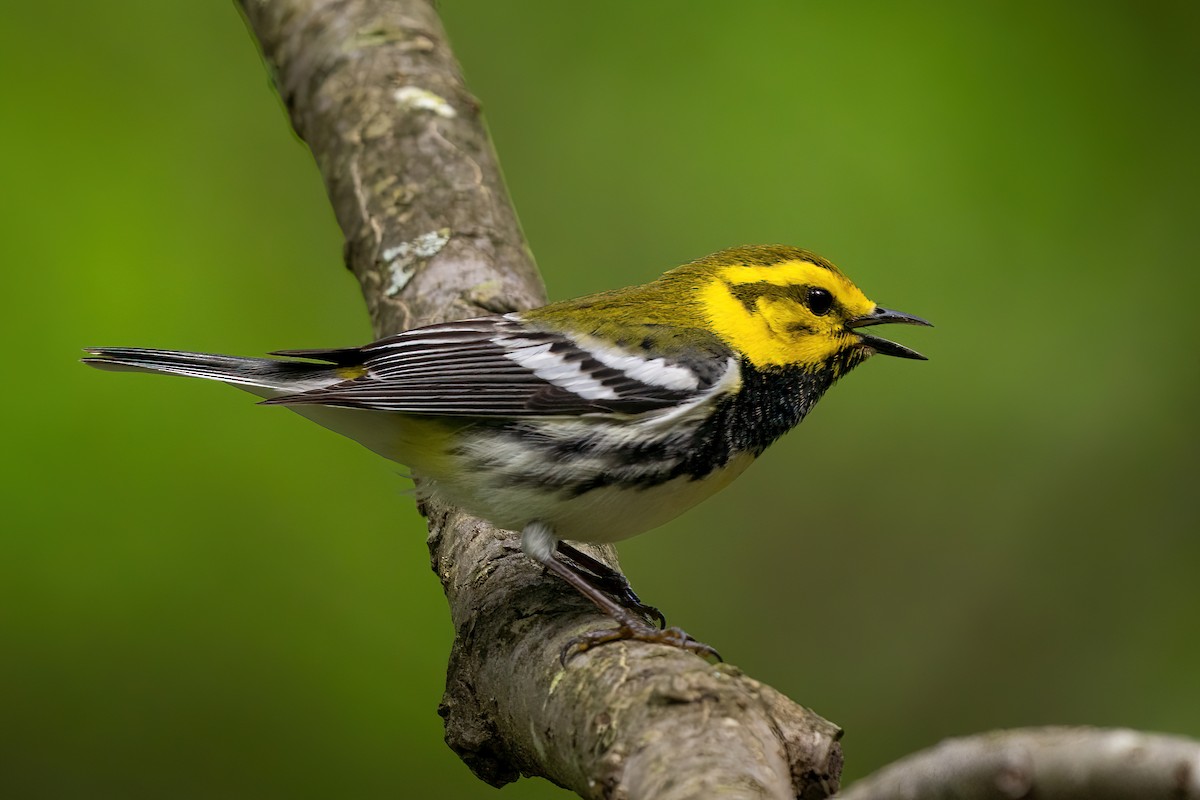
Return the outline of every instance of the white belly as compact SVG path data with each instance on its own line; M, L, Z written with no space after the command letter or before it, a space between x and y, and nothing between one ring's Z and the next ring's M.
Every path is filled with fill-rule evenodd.
M610 447L619 448L629 436L636 439L639 433L628 428L571 420L545 425L538 431L551 441L557 436L567 440L590 433L606 440L596 454L558 459L547 451L506 440L485 428L475 429L469 422L445 420L316 406L303 406L292 409L331 429L355 439L384 456L407 465L429 482L429 489L443 499L505 529L521 532L531 521L545 523L561 539L599 543L616 542L664 524L731 483L755 458L742 453L700 479L685 475L648 487L638 485L638 477L647 477L664 468L663 462L619 462L627 481L577 493L556 484L570 463L573 474L581 472L596 476L611 475L612 469L603 456ZM685 439L687 433L671 429Z
M500 490L465 485L454 479L439 481L434 489L438 494L505 529L520 531L531 522L542 522L551 527L558 538L595 543L615 542L655 528L671 520L726 486L746 469L754 459L747 454L731 460L729 464L700 479L682 476L649 488L612 486L604 486L570 498L532 486L513 487Z

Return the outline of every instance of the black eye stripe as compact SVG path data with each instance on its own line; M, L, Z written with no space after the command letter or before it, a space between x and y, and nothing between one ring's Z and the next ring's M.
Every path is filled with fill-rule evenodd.
M835 303L832 293L828 290L820 287L803 285L795 285L783 286L765 281L759 281L742 284L727 284L729 291L749 312L754 313L757 309L757 302L762 297L785 298L803 305L817 316L823 316L831 310Z

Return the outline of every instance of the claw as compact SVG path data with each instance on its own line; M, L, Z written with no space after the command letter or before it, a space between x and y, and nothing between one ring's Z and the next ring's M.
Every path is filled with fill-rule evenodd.
M659 629L666 629L666 617L657 607L642 602L626 579L618 574L621 580L610 580L605 576L598 579L599 588L625 607L643 617L648 621L655 623Z
M622 606L651 622L656 623L658 628L666 629L666 617L658 608L642 602L631 586L627 578L620 572L565 542L560 541L557 546L558 552L576 567L586 571L594 586L605 593Z
M574 588L617 622L617 627L587 632L568 641L560 653L560 661L565 666L575 655L597 646L614 641L629 640L665 645L691 652L708 659L723 660L714 648L696 640L679 628L666 626L665 618L659 610L641 602L621 573L592 557L560 541L556 550L566 558L561 560L552 556L539 560L545 568ZM659 628L647 623L658 620Z

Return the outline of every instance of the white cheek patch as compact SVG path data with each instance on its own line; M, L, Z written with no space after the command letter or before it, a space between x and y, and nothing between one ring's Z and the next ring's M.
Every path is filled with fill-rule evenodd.
M524 344L530 340L506 337L496 337L492 341L506 350L505 357L530 370L539 378L589 400L618 399L617 393L584 371L578 362L569 361L550 351L552 343Z

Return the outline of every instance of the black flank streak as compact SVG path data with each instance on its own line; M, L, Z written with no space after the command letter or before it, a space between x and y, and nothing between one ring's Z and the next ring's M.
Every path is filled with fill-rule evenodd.
M567 469L536 470L534 475L501 471L494 479L508 486L530 485L561 492L565 499L604 487L649 488L679 476L699 480L726 466L734 456L745 452L756 456L803 419L835 380L865 359L864 351L853 347L814 370L791 367L756 368L744 358L740 363L742 386L737 395L721 400L710 416L690 431L684 430L642 441L627 441L614 449L612 439L602 434L569 439L546 435L539 427L510 420L483 423L495 426L498 434L513 438L543 453L547 465L568 464L578 457L602 460L590 475ZM540 401L553 403L554 389L550 389Z
M612 468L572 487L572 494L579 495L604 486L620 486L630 488L647 488L683 475L697 481L726 465L737 454L748 452L756 456L802 420L835 380L863 360L861 350L844 351L838 360L811 371L795 367L776 367L759 370L744 359L741 364L743 387L735 397L726 398L705 421L696 428L689 439L668 438L632 445L612 454ZM622 472L619 465L630 464L644 466L660 463L662 468Z

